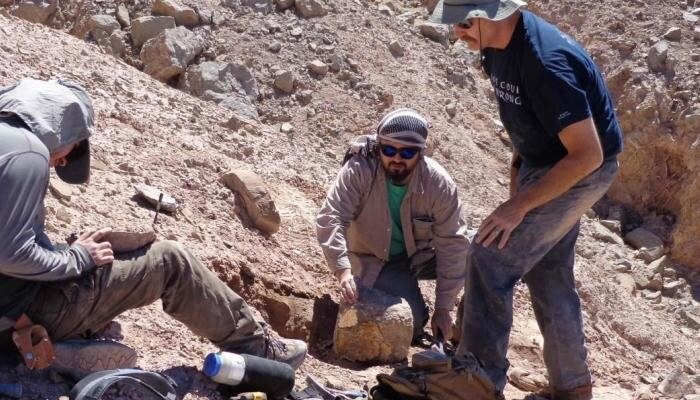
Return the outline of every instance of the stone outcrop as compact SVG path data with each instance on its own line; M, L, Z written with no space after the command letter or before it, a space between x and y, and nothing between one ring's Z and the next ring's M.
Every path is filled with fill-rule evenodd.
M185 71L189 64L204 48L204 40L200 37L186 28L182 27L169 29L146 42L141 50L140 57L144 65L144 71L159 80L166 81L171 79L179 75Z
M413 333L413 319L410 307L405 300L373 289L361 288L360 293L360 301L355 305L349 307L345 304L341 304L334 335L334 349L337 355L348 360L359 362L373 362L386 363L399 362L407 357Z
M272 198L264 182L260 176L251 171L238 169L228 172L221 177L221 182L232 191L236 193L237 206L241 208L238 213L241 218L265 234L272 234L278 232L281 222L281 218Z
M700 130L700 112L691 97L687 104L681 91L675 93L656 89L653 82L649 82L648 69L643 67L622 67L606 77L608 85L616 100L617 113L625 139L625 150L619 155L620 167L618 176L607 195L615 201L630 207L643 216L651 210L663 210L675 216L675 227L665 239L670 243L669 253L674 260L686 265L700 268L700 225L696 223L700 218L700 187L697 183L697 177L700 172L700 148L697 134ZM649 69L665 73L671 56L667 41L659 41L649 50L647 61ZM668 75L659 75L655 79L668 80Z

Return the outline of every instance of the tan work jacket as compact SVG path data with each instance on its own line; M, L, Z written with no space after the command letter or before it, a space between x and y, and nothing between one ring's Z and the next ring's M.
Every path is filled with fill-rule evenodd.
M384 264L388 261L391 236L391 219L387 196L386 177L378 159L373 156L355 155L343 166L328 193L325 201L317 217L317 236L331 271L350 268L361 286L372 287L377 279ZM468 243L466 225L461 215L461 204L455 184L447 172L435 161L427 157L422 157L412 174L400 211L406 250L414 265L436 256L436 307L451 310L454 305L455 298L464 284Z

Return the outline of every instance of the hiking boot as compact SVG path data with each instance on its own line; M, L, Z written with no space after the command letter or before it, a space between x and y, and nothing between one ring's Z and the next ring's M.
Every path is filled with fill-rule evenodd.
M265 327L265 348L264 357L273 360L285 363L291 366L296 371L303 362L307 353L307 347L306 343L300 340L282 338L278 334L268 327Z
M530 395L524 399L527 400L593 400L592 388L591 384L566 391L556 391L552 392L550 389L542 390L535 394Z
M525 370L520 368L511 368L508 372L507 377L510 384L522 391L539 393L540 392L549 391L549 383L547 378L542 374Z
M117 369L132 368L136 365L137 357L136 351L127 346L117 342L111 341L85 340L70 340L53 344L56 357L52 365L57 371L69 374L77 378L83 377L91 373L106 370Z

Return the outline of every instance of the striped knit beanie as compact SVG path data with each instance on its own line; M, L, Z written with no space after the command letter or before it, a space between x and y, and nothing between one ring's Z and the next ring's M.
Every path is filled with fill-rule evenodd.
M393 111L384 116L377 126L377 135L379 139L384 139L399 143L403 145L414 147L425 148L429 125L426 119L412 109L402 108Z

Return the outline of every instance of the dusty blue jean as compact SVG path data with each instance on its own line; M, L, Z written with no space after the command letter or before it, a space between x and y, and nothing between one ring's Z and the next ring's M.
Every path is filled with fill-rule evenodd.
M429 318L429 311L422 293L420 289L418 281L425 279L435 279L435 260L434 258L425 263L424 269L421 273L425 276L417 276L410 266L410 258L400 258L386 263L383 267L373 287L386 293L396 296L404 298L411 308L413 317L414 324L413 339L416 340L420 338L427 323Z
M576 242L581 215L604 195L615 177L618 165L616 160L606 160L602 166L561 196L529 212L521 223L513 232L506 247L500 251L494 243L487 248L473 242L470 246L466 280L462 332L458 353L472 352L481 359L489 376L501 391L505 386L509 363L506 357L513 315L512 307L514 286L521 278L528 286L535 315L544 339L544 357L551 387L556 390L567 390L591 384L591 376L586 362L587 352L584 341L580 301L576 291L573 271ZM519 189L525 188L545 175L549 168L535 168L522 165L518 175Z

